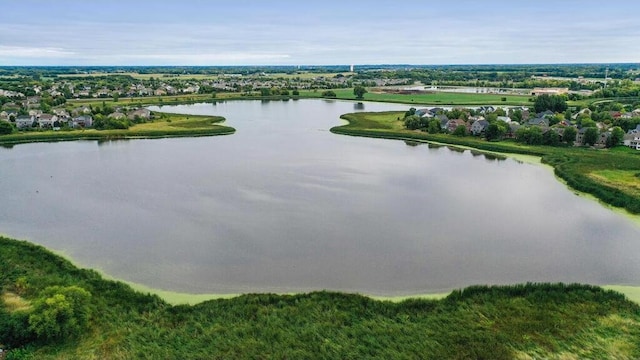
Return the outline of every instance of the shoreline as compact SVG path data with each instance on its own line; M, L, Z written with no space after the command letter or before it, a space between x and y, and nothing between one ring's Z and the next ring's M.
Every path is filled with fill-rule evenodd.
M403 294L399 293L395 295L380 295L364 292L326 289L317 289L305 291L259 291L236 293L191 293L160 289L118 278L110 275L103 270L91 267L85 267L64 251L54 250L29 240L17 240L7 234L0 233L0 237L11 239L18 242L23 241L34 246L38 246L67 261L78 269L94 271L105 280L113 281L125 284L138 293L156 295L172 306L181 305L196 305L211 300L233 299L244 295L255 294L298 295L321 291L325 291L362 296L377 301L398 303L408 300L418 299L423 300L440 300L445 298L453 292L477 285L484 286L493 286L497 284L480 284L470 285L444 292L422 292ZM629 300L640 305L640 285L612 284L597 285L587 284L623 294ZM497 285L498 286L506 286L527 283L525 282Z
M589 164L579 164L583 157L590 157L587 161L594 161L593 157L617 156L626 160L632 160L637 163L640 158L635 154L631 155L611 152L610 150L593 150L581 148L565 147L550 147L522 145L507 141L491 142L468 136L464 137L456 137L444 134L431 134L394 128L393 126L376 119L367 118L368 115L388 115L392 118L400 113L394 112L363 112L343 114L339 117L349 123L332 127L330 131L335 134L353 136L430 143L445 146L449 146L504 156L522 155L527 156L539 157L541 164L550 166L555 175L559 179L572 191L590 195L606 206L624 210L629 216L636 217L640 214L640 200L631 195L625 193L616 188L605 186L590 179L584 168L576 169L576 164L583 166L589 166Z
M65 131L56 131L50 130L39 132L28 132L9 134L0 136L0 147L6 147L10 148L15 145L33 143L41 143L71 141L102 141L148 139L229 135L235 133L235 128L221 124L225 122L225 118L218 116L208 116L155 112L163 116L155 121L133 125L128 129L108 129L102 130L88 129Z
M619 214L624 215L636 224L640 225L640 217L622 208L611 205L590 193L581 191L574 188L558 174L555 167L551 164L543 162L544 154L535 151L536 149L517 148L513 145L507 144L502 147L493 143L487 142L486 147L494 150L477 147L472 144L465 144L465 138L460 138L458 143L442 141L447 139L441 136L439 140L433 140L420 136L410 136L414 135L427 135L429 134L395 133L391 129L378 132L366 129L344 129L353 124L345 114L339 118L345 123L333 127L329 130L335 134L370 137L429 143L513 158L517 160L547 167L554 172L556 178L566 186L570 191L597 201L602 205ZM174 305L181 304L195 304L214 299L226 299L240 296L246 293L230 294L192 294L152 288L147 286L115 278L100 270L92 269L106 279L114 280L128 285L136 291L158 295L166 301ZM85 137L54 139L26 139L22 141L6 144L0 136L0 146L36 142L48 142L90 140L150 139L159 138L208 136L234 134L235 129L227 126L216 125L214 133L206 133L200 134L196 131L188 130L182 132L178 131L172 134L141 136L132 135L123 137L114 137L112 133L99 137L90 137L96 134L89 134L89 137ZM361 295L377 300L398 302L403 300L420 298L429 299L436 299L446 297L450 292L445 293L421 293L406 295L394 295L384 296L362 293ZM607 289L611 289L623 294L636 303L640 304L640 286L609 284L605 285L595 285ZM45 248L77 265L71 258L63 253ZM172 115L198 117L194 115L180 114L170 114ZM517 152L510 152L506 147L512 148ZM289 292L275 293L280 294L290 294ZM306 292L293 292L299 294ZM348 99L335 99L339 100L350 100ZM199 118L207 118L206 115Z

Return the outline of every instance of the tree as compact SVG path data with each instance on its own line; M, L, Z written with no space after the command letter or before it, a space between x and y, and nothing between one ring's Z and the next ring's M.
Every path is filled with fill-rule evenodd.
M406 112L405 112L404 116L407 117L415 114L416 113L416 109L412 107L413 108L411 108Z
M543 135L543 144L551 146L557 146L560 142L560 135L554 129L550 129L545 133Z
M410 130L415 130L421 128L422 126L421 118L419 116L415 115L411 115L404 118L404 123L406 128Z
M13 131L13 127L11 123L5 121L1 121L0 119L0 135L2 135L11 134Z
M436 119L433 119L428 122L428 124L427 131L431 134L436 134L441 132L441 125L440 120Z
M359 85L355 87L354 88L353 92L357 99L363 99L364 94L368 93L367 92L367 91L363 86Z
M522 119L522 111L518 109L516 110L515 110L511 113L511 117L513 121L515 121L519 123L521 123Z
M57 286L53 286L45 289L42 295L35 302L31 313L28 318L29 328L39 339L47 341L58 339L64 339L80 335L82 331L86 328L90 314L90 293L84 289L76 286L63 287Z
M609 148L619 145L623 140L625 132L619 127L615 127L611 129L611 134L607 140L606 145Z
M326 90L328 91L324 91L322 94L323 97L334 98L338 97L337 96L335 92L331 90Z
M597 141L599 133L597 128L595 127L587 127L583 135L583 141L582 141L584 145L594 145Z
M299 90L295 89L292 91L292 95L295 96L299 96L300 92L299 94Z
M261 96L270 96L272 93L270 88L261 88L260 91L261 92Z
M573 127L566 127L564 130L563 135L563 139L567 144L572 145L575 141L577 133L577 130Z
M541 145L543 142L543 137L542 130L539 126L534 126L529 129L529 135L528 144L533 145Z
M537 113L547 111L545 110L550 110L554 112L562 112L566 111L568 107L564 98L564 97L556 95L550 95L544 94L536 97L534 104L534 108Z
M466 126L462 125L458 125L455 129L453 133L453 135L459 136L463 137L467 135L467 130Z
M488 141L499 139L502 136L500 128L497 123L491 123L493 124L489 124L489 125L485 131L485 139Z

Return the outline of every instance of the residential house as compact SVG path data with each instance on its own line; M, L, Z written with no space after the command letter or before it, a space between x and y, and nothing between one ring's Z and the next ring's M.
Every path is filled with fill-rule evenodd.
M527 123L528 125L533 126L547 127L549 126L549 122L548 119L541 117L537 117L533 119L530 119Z
M478 112L485 115L491 113L495 112L495 107L491 106L481 106L478 108Z
M508 123L509 127L506 134L505 133L505 137L510 138L515 138L515 135L517 131L521 126L518 122L513 121L513 122Z
M579 129L576 136L575 145L584 145L584 135L588 128L589 127L584 127L580 129ZM606 139L610 136L610 132L606 132L602 133L599 133L595 146L602 144L606 144ZM604 136L602 135L605 134Z
M102 89L95 90L97 91L93 94L93 97L102 97L102 98L111 96L110 95L110 90L106 88L102 88Z
M73 112L73 114L78 115L82 114L87 115L92 113L92 109L86 106L82 106L82 107L74 109Z
M84 128L91 127L93 118L89 115L81 115L83 116L74 117L72 120L72 126L75 128L81 127Z
M638 124L635 129L632 129L627 132L627 134L640 134L640 124Z
M498 116L497 119L499 121L503 121L508 124L512 122L512 119L510 117L506 116Z
M70 115L69 114L65 109L53 109L53 113L58 116L58 120L65 121L69 118Z
M443 129L443 130L447 128L447 124L449 120L449 119L446 115L442 114L439 114L435 116L435 119L438 119L440 122L441 129Z
M608 112L614 120L615 119L616 119L621 117L622 115L623 114L619 111L610 111Z
M474 122L471 126L470 132L474 135L479 135L483 133L489 125L489 122L483 119L484 120L479 120Z
M536 115L537 118L549 118L554 116L555 114L554 112L550 110L546 110L546 111L538 113Z
M26 116L22 115L24 116L17 116L15 120L15 124L18 129L31 128L36 120L34 116Z
M33 96L31 97L27 97L27 98L23 103L24 107L28 109L36 109L40 107L41 105L41 97L39 96Z
M185 93L196 93L199 91L200 87L197 85L193 85L182 89L182 92Z
M28 114L29 116L33 116L38 117L43 114L42 110L36 109L31 109L33 110L29 110Z
M146 120L150 119L151 115L151 111L145 108L141 108L130 112L127 116L130 120L135 120L136 117Z
M595 145L595 146L600 147L606 147L607 143L608 140L611 135L611 132L609 131L605 131L600 133Z
M18 111L13 109L7 109L9 110L4 110L0 112L0 120L5 120L9 121L14 120L17 116L18 115Z
M38 125L42 128L46 128L50 129L54 127L54 122L56 122L58 118L56 115L48 114L41 114L36 118L37 120Z
M459 126L463 126L466 128L468 128L467 124L464 120L460 119L452 119L448 121L446 125L446 130L451 133L453 133L456 129Z
M633 148L636 150L640 150L640 133L628 133L624 135L623 140L623 144L628 147Z
M125 119L127 115L121 112L117 111L108 115L108 117L113 119L118 120Z

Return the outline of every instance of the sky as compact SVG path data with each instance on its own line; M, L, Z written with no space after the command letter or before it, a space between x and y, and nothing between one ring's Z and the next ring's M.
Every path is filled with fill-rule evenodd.
M269 0L152 0L0 0L0 66L15 65L254 65L457 64L622 63L640 63L640 0L539 0L535 1L513 0L450 0L446 1L418 0Z

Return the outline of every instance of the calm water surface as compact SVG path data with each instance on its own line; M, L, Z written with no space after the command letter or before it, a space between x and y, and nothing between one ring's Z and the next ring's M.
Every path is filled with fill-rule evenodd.
M549 168L442 148L410 146L401 141L349 137L331 134L327 129L340 123L339 114L356 111L407 110L403 105L311 100L291 101L249 101L164 107L162 111L222 115L238 132L231 136L106 142L75 142L28 144L0 150L0 232L32 241L69 255L82 266L100 269L109 275L156 288L193 293L282 292L327 289L391 295L444 291L473 284L553 281L640 285L640 227L591 200L578 197L556 180Z

